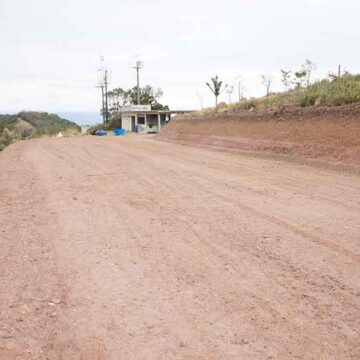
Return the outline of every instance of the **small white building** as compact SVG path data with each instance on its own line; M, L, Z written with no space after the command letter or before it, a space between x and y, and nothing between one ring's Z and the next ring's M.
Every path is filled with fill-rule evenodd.
M163 127L171 120L171 115L176 114L189 112L191 111L181 111L159 110L151 110L151 105L127 105L129 106L124 106L120 114L121 116L121 127L127 131L138 132L160 132Z

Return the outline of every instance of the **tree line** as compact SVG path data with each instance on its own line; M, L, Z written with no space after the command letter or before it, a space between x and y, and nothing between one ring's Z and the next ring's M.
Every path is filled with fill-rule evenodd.
M295 71L280 69L281 77L281 81L284 86L285 91L289 91L293 89L308 88L311 84L313 73L317 68L317 65L309 59L307 59L298 70ZM246 89L241 76L238 76L233 84L227 84L220 80L218 74L209 80L211 81L205 83L215 97L215 107L218 107L218 97L225 91L229 97L229 103L231 103L231 96L236 88L237 92L239 102L245 97ZM263 74L261 77L261 83L265 91L265 95L268 96L271 92L274 79L270 74ZM341 74L340 66L339 68L338 74L329 73L329 78L332 79L339 77ZM201 94L197 93L202 109L203 107L203 98Z
M119 87L107 92L108 101L108 105L109 118L116 116L123 108L125 106L133 104L137 104L137 86L129 89L124 89ZM169 107L159 102L159 100L163 95L162 89L158 88L156 89L149 85L140 88L140 104L145 105L151 105L151 110L169 110Z

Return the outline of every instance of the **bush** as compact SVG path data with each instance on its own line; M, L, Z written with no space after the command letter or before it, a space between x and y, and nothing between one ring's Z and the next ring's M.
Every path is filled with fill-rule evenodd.
M5 147L9 145L13 142L13 138L10 132L7 128L4 128L0 136L0 151L4 149Z
M33 130L31 129L24 129L21 131L20 138L23 140L31 138L33 135Z

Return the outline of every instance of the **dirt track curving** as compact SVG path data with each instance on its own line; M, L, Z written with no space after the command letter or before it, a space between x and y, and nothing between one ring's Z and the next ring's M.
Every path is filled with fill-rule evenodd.
M360 176L272 159L264 159L247 154L234 154L156 141L150 137L129 136L124 138L101 138L91 137L29 140L12 145L0 154L0 256L1 260L0 299L0 359L101 360L138 359L360 359Z

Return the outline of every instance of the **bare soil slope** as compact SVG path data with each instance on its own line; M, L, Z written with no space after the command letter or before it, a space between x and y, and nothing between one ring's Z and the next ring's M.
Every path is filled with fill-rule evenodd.
M278 110L260 111L233 111L188 115L176 118L165 128L159 137L164 140L231 149L259 151L264 152L290 155L304 159L319 160L360 169L360 105L351 105L331 108L321 107L310 108L286 107Z
M360 222L360 182L358 176L304 165L174 144L139 136L129 136L125 138L99 138L95 137L39 139L19 142L8 147L0 155L0 360L46 360L197 359L324 359L360 359L360 353Z

